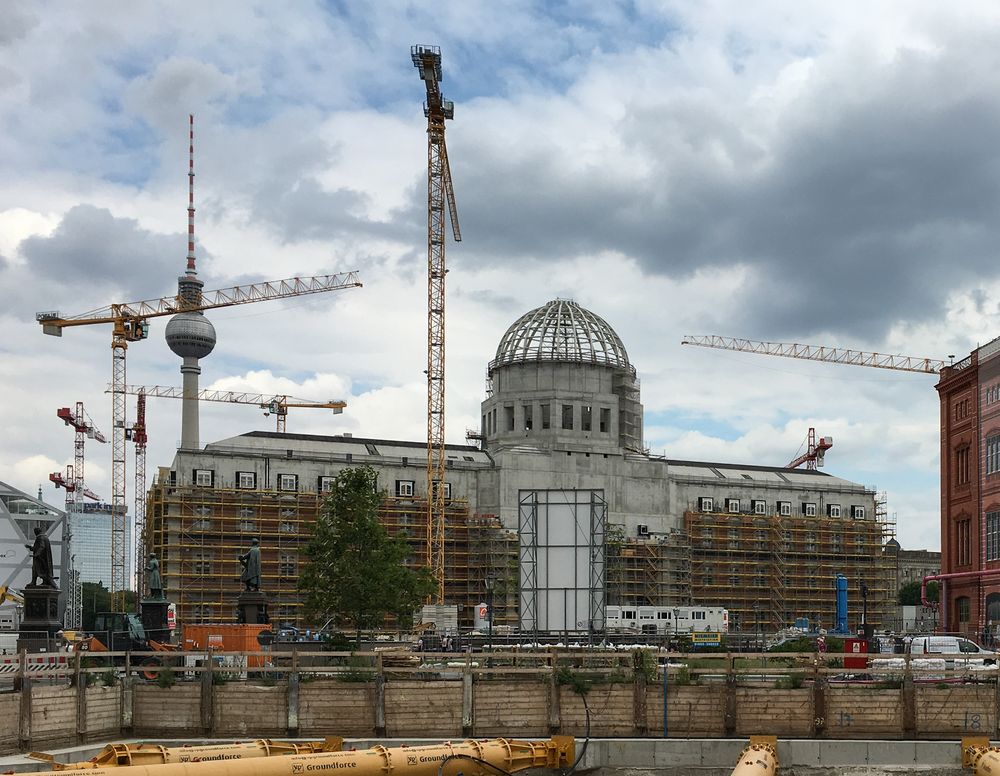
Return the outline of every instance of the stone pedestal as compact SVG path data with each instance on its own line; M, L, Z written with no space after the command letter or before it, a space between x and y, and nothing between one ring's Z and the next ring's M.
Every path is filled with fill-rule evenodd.
M243 624L269 624L268 605L266 594L258 591L244 591L239 596L237 602L237 622Z
M147 638L163 643L169 643L171 636L167 619L167 613L170 602L163 599L143 599L140 607L141 619Z
M64 628L59 616L59 589L55 588L28 585L22 593L25 600L23 617L20 625L17 647L18 651L25 650L29 652L51 651L54 647L56 634Z

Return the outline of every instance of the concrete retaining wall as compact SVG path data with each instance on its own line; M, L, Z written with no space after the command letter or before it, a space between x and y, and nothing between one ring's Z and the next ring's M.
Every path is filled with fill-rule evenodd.
M465 736L537 737L557 733L584 736L587 718L581 697L568 686L532 678L477 679L469 673L464 679L432 680L398 679L358 683L319 678L299 684L241 682L181 681L168 689L149 684L89 688L83 693L72 687L31 684L26 692L0 694L0 753L59 747L132 735L152 738L205 737L235 738L337 735L450 739ZM743 740L752 734L771 734L783 739L955 739L968 734L1000 737L997 687L994 683L903 686L897 689L855 684L820 684L794 689L712 682L703 685L668 686L667 735L672 738L725 738ZM640 678L630 682L592 684L587 693L592 738L659 738L663 736L663 687Z

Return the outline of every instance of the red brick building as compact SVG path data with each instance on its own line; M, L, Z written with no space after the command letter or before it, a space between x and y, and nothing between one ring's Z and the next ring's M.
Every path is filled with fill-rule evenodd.
M1000 624L1000 342L1000 337L974 351L966 358L942 370L937 389L940 397L941 447L941 573L957 575L943 581L941 622L945 630L978 636L989 627L995 634Z

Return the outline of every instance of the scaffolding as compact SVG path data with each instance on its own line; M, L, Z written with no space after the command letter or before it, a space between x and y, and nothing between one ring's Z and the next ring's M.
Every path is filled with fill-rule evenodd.
M835 580L839 573L848 579L851 603L850 618L852 630L861 622L861 584L867 587L867 622L877 625L887 619L895 598L896 558L885 550L886 543L895 536L895 523L886 515L884 496L876 500L875 514L872 518L828 517L685 512L685 523L691 547L691 590L694 604L726 606L733 631L772 631L792 624L797 617L807 617L815 627L831 627L836 623Z
M159 556L165 596L176 604L180 623L236 622L236 601L241 589L239 555L246 551L254 537L261 541L262 589L269 596L271 620L277 626L304 627L303 602L297 584L300 569L305 562L304 550L322 506L323 493L295 492L173 485L161 474L150 490L147 509L147 549ZM446 502L446 602L458 605L459 626L472 627L477 605L489 599L488 580L493 586L494 624L516 624L517 558L517 534L503 529L498 518L488 515L470 516L466 500L449 498ZM426 500L386 496L380 506L379 519L389 535L404 538L410 548L405 565L416 568L426 565Z
M690 546L684 537L677 532L665 536L625 538L622 526L610 526L607 535L607 585L608 603L612 605L686 606L691 604L691 561Z

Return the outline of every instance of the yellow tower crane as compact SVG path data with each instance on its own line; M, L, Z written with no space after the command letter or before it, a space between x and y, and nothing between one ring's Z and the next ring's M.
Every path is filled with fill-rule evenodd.
M59 312L40 312L35 316L45 334L62 336L63 329L79 326L102 324L112 325L112 542L111 605L113 611L120 612L125 610L127 513L125 504L126 378L126 353L129 343L147 339L150 319L185 312L194 312L264 301L270 301L362 286L356 271L331 275L292 278L233 287L203 293L200 302L195 303L178 295L137 302L115 304L75 316L62 317Z
M423 109L427 120L428 156L428 338L427 375L427 561L438 586L435 603L444 603L445 557L445 498L443 485L445 473L445 278L447 270L445 260L445 207L446 203L455 241L461 241L461 236L445 139L445 119L454 119L454 103L443 98L440 88L442 69L440 47L416 45L411 48L411 59L425 85L427 99Z
M281 394L265 394L246 392L219 391L203 389L196 394L198 401L204 401L257 406L264 411L265 416L273 415L276 419L276 433L286 433L286 426L288 410L296 408L326 409L332 410L334 414L341 414L347 403L339 400L317 401L297 398ZM182 387L126 385L124 389L125 394L161 398L185 399ZM104 392L111 393L114 388L109 384Z

